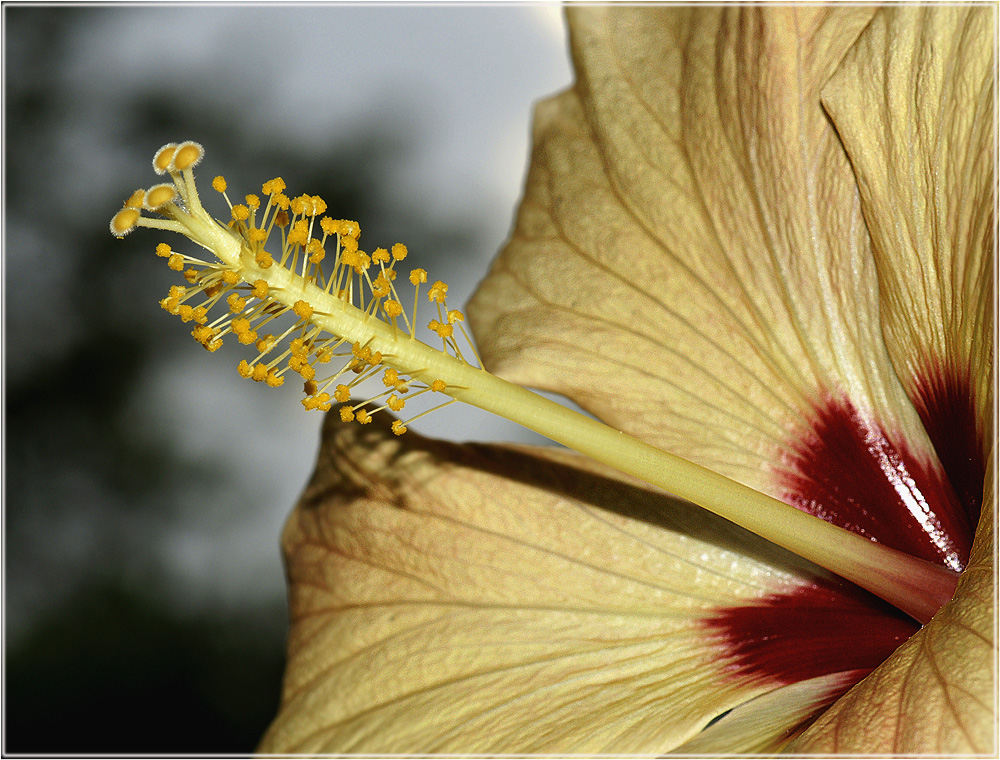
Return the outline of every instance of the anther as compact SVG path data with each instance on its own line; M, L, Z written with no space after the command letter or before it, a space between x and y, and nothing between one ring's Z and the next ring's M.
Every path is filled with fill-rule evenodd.
M307 320L313 315L313 307L303 300L298 300L293 306L293 312L303 320Z

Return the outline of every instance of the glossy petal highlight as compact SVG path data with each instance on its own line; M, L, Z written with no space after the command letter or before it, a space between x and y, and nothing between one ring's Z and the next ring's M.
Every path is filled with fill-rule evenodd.
M607 423L862 535L960 570L968 554L973 528L942 468L919 415L896 376L882 337L876 270L852 168L819 94L870 17L872 8L811 7L575 8L570 15L573 49L580 80L575 88L538 108L532 168L514 236L469 307L486 365L518 382L565 393ZM845 471L857 486L849 495L829 475Z
M997 660L994 612L995 597L994 489L991 467L984 492L984 507L969 565L963 574L954 599L943 607L932 621L897 650L887 661L821 716L793 748L795 752L826 754L950 755L967 754L995 755L997 750L996 693Z
M948 473L975 525L987 452L992 439L993 339L993 288L995 181L994 45L989 43L996 24L996 7L982 5L884 9L864 32L822 94L854 167L879 277L880 306L891 359L922 417Z

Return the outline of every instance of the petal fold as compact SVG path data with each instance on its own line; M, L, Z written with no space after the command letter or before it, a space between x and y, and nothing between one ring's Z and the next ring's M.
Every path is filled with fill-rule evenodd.
M782 687L766 693L735 708L689 741L673 750L670 754L711 756L732 753L736 747L740 753L774 754L783 750L794 740L816 712L827 705L831 698L856 680L856 674L849 672L831 674Z
M470 304L470 317L488 367L517 382L561 392L613 426L780 498L790 498L773 464L797 460L799 443L814 430L816 409L835 398L933 468L937 464L922 424L894 373L881 337L877 278L852 168L820 102L820 91L875 10L855 7L646 8L571 8L571 42L579 80L575 88L537 107L532 166L512 239Z
M994 212L995 206L995 118L994 95L996 6L938 6L881 9L823 90L823 101L842 139L856 173L864 216L872 237L886 339L893 364L920 413L947 472L976 524L986 455L992 441Z

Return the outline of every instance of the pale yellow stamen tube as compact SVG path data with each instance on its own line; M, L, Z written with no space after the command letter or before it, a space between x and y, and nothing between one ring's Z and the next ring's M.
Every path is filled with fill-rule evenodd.
M168 202L160 211L171 220L137 219L138 211L126 206L112 221L112 232L119 236L138 225L181 232L199 245L213 252L229 271L257 290L265 282L267 297L301 317L294 330L308 322L346 343L361 346L376 357L369 362L374 366L385 365L452 397L503 417L592 458L688 500L872 592L924 624L953 596L958 577L954 572L868 540L682 458L663 451L496 376L457 357L415 339L417 292L427 273L413 269L410 282L415 286L414 322L406 335L387 322L352 305L350 296L337 295L344 266L339 263L330 277L338 280L334 293L281 265L259 266L263 244L253 244L229 227L217 223L201 207L189 168L185 169L185 182L176 184L188 206L187 212ZM169 144L157 154L156 166L169 160L175 148ZM329 408L328 398L307 398L307 408ZM205 333L199 340L211 351L218 345L217 336ZM439 292L443 303L444 283L434 283ZM392 426L395 433L406 431L400 422ZM353 277L348 276L348 290L353 292ZM357 238L358 229L346 230Z
M361 310L329 295L285 269L258 270L247 255L244 279L268 278L271 288L283 288L274 298L290 306L300 298L314 305L313 323L351 342L356 341L382 353L388 365L428 384L437 378L446 381L448 395L517 423L567 447L692 502L870 591L925 624L954 593L958 575L950 570L881 545L822 520L692 462L663 451L449 355L393 331L389 324L367 318ZM230 238L225 252L215 249L219 257L235 265L239 258L240 241Z

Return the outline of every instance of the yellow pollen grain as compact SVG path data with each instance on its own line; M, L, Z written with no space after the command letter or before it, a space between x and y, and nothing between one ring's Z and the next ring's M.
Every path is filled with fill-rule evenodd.
M445 302L448 289L448 285L442 281L438 280L429 288L428 295L428 300L443 303Z
M284 180L280 177L277 177L264 183L262 187L262 193L271 196L281 193L286 187Z
M304 300L298 300L293 306L293 312L303 320L307 320L311 318L313 314L313 307Z
M443 324L436 320L431 320L428 325L428 328L435 332L440 337L445 338L452 337L454 330L453 326L449 324Z
M339 224L334 220L329 217L323 217L320 221L320 226L323 232L327 235L336 235Z
M305 245L307 241L308 231L308 223L303 218L293 224L291 229L288 234L287 240L290 245Z

